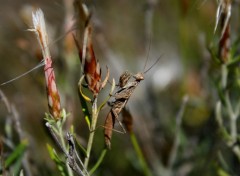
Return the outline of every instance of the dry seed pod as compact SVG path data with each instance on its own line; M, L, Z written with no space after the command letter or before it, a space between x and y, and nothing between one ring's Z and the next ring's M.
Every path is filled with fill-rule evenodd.
M97 59L96 59L93 47L92 40L92 31L91 18L91 14L87 8L82 2L81 0L75 0L74 3L75 10L76 24L77 28L78 28L83 25L84 29L84 33L77 35L82 37L84 42L80 46L76 39L74 35L74 39L79 53L79 57L81 62L83 74L85 75L85 80L88 86L88 89L93 93L93 97L96 98L100 91L106 84L109 77L109 71L107 68L107 73L106 77L102 82L101 79L101 70L100 65Z
M86 56L84 66L84 73L86 77L86 81L90 90L93 92L94 98L98 94L101 89L101 71L99 63L96 59L95 56L92 44L91 35L91 31L90 29L89 33L87 45L86 52Z
M220 60L224 63L227 63L228 60L230 55L230 24L228 23L221 39L219 43L219 50L218 52Z
M84 37L87 41L83 47L83 48L80 46L75 36L73 35L74 40L79 53L80 63L81 61L83 73L85 76L85 80L88 86L89 90L93 93L94 97L96 97L101 89L102 89L101 76L101 69L98 61L96 60L92 44L91 35L91 27L89 26L87 26L85 30L85 34Z
M218 52L220 60L224 63L227 63L228 59L230 55L230 27L231 9L231 0L221 0L219 3L219 5L217 13L217 20L216 24L217 26L218 21L220 21L221 36L219 44L219 50ZM216 28L218 26L214 27Z
M218 2L218 6L216 14L216 21L215 25L214 32L216 32L217 28L219 22L221 21L222 25L221 23L221 38L223 37L225 30L226 30L229 23L229 22L231 15L231 8L232 0L219 0Z

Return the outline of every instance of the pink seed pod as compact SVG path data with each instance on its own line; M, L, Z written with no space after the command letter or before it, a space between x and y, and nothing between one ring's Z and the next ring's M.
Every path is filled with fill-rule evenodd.
M33 12L32 16L34 28L29 30L35 32L36 35L39 43L41 47L43 57L45 66L44 66L46 85L47 93L49 110L54 119L57 120L61 118L60 112L61 112L60 98L56 84L54 70L52 66L52 61L49 50L48 45L48 37L45 24L44 15L41 9L37 9L35 13Z

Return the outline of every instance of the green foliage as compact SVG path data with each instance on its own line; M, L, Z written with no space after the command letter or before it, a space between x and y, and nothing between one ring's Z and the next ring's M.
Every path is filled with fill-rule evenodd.
M66 176L67 174L67 170L65 164L59 157L56 152L54 148L53 148L48 144L47 143L47 148L51 158L55 163L56 164L58 169L60 172L62 176Z
M21 141L16 147L13 151L5 160L3 164L4 164L4 169L8 169L11 168L12 172L13 175L17 175L19 174L21 169L22 169L22 160L25 152L29 144L27 139L25 139ZM3 171L3 169L1 166L0 170Z
M239 119L240 113L240 58L239 49L240 45L238 12L239 13L238 1L232 4L230 39L227 62L219 54L222 29L220 20L217 30L213 33L217 7L223 7L225 0L219 1L193 1L189 0L149 1L101 1L87 2L88 9L93 9L93 18L85 19L81 16L84 11L74 12L72 7L78 8L80 1L76 0L74 5L67 2L56 4L43 0L41 4L48 22L47 27L53 34L49 39L60 36L57 40L49 43L49 48L54 51L54 67L61 94L61 106L67 108L62 110L60 120L55 120L49 113L45 114L44 122L47 122L46 126L42 125L43 114L46 110L46 96L43 96L44 84L42 72L33 72L34 76L30 76L5 86L1 86L12 101L8 106L15 104L19 112L22 134L18 130L18 121L11 120L13 115L11 108L3 109L0 103L0 137L3 141L3 149L1 149L1 174L19 175L29 175L26 162L34 161L30 168L31 175L110 175L119 176L123 175L168 176L176 175L203 176L222 176L239 175L240 151ZM25 13L29 8L20 2L13 5L11 1L1 5L0 25L5 27L0 28L1 38L0 52L1 64L1 82L21 73L37 63L33 57L39 55L36 40L32 40L32 35L23 31L28 28L25 23L32 16ZM128 107L132 110L134 118L133 130L127 138L125 134L119 134L119 125L117 121L113 130L112 150L107 150L104 146L104 136L98 126L104 127L104 120L111 107L107 107L107 103L111 99L116 87L114 78L118 81L118 75L125 70L132 72L141 71L144 64L146 55L150 61L163 53L165 53L161 61L147 74L145 82L139 86L138 91L128 103ZM78 21L74 26L74 30L82 27L88 23L92 23L92 41L97 59L101 67L105 64L109 66L111 82L93 99L90 91L83 88L84 76L79 80L80 67L72 36L61 32L68 29L71 15ZM181 99L184 94L189 95L189 101L186 105L186 112L182 115L181 124L177 120L176 113L181 104ZM71 30L82 45L83 29L79 33ZM48 163L53 163L57 166L58 171ZM164 79L168 81L166 85L162 86ZM4 97L0 96L0 101L4 103ZM13 11L13 18L8 18ZM74 89L78 82L78 90ZM181 70L174 75L175 70ZM167 67L173 63L174 67ZM53 138L51 146L49 140ZM46 142L48 152L45 151Z

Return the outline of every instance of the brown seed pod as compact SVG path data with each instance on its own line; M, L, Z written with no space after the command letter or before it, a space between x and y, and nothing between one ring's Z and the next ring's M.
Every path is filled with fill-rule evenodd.
M89 90L93 93L94 97L96 97L101 89L102 89L101 76L101 70L100 65L98 61L95 57L95 54L93 48L91 37L91 28L88 23L88 26L86 26L84 34L84 38L83 47L80 46L75 36L73 35L74 40L77 48L78 50L80 61L82 65L83 74L85 75L85 80L88 86ZM85 42L86 40L86 44Z

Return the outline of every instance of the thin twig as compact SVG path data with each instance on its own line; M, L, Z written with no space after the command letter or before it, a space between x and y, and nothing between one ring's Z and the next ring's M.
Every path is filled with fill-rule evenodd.
M20 118L18 112L13 104L9 103L8 99L7 98L4 93L0 90L0 98L4 103L6 106L9 113L12 114L12 118L15 123L15 129L19 137L20 141L24 140L25 136L25 135L21 127L20 120ZM30 166L28 160L27 161L28 155L26 151L24 154L24 156L22 161L24 169L26 173L26 175L30 176L32 175L31 172ZM15 147L12 141L11 141L7 139L4 141L13 148L12 149Z
M22 142L26 136L25 135L21 127L21 124L19 119L20 119L18 112L13 104L12 106L11 104L11 112L12 110L13 117L15 124L15 129L17 132L19 136L19 138ZM24 154L24 157L22 161L23 165L26 175L30 176L32 175L31 172L30 165L28 159L28 154L26 151Z
M232 104L230 98L229 93L227 90L224 95L225 96L227 112L229 117L230 123L230 132L231 140L226 142L229 147L232 147L233 152L234 152L240 162L240 149L239 145L234 145L237 141L237 119L239 115L239 103L237 104L235 112L232 106ZM228 69L226 64L223 64L222 66L222 70L221 74L222 78L222 84L223 92L227 85L227 83Z
M6 173L6 168L5 167L3 153L4 150L2 138L0 135L0 162L1 168L0 168L2 172L2 175L4 176L6 175L5 171Z
M72 146L72 151L70 151L73 152L71 156L75 155L77 158L77 159L81 165L84 170L85 173L87 173L85 174L89 176L89 174L87 170L84 166L82 161L79 156L77 151L76 150L75 143L73 137L73 136L69 131L67 134L67 138L69 145L71 148ZM69 151L71 150L70 149L69 147ZM69 155L71 153L69 152Z
M173 147L171 151L168 163L168 169L171 170L175 161L176 161L176 158L180 142L180 133L181 129L182 119L185 109L187 103L189 98L186 94L183 98L182 102L181 107L176 117L176 126L175 137Z
M221 83L222 89L225 89L227 85L227 80L228 72L227 65L225 64L223 64L221 68L221 74L222 72L221 79Z
M48 122L45 124L46 126L49 130L51 135L54 139L54 140L57 144L58 146L65 155L67 157L68 154L67 153L63 147L62 147L61 143L55 133L53 129L51 124Z
M230 125L231 135L233 141L236 142L237 138L237 125L236 123L237 117L233 110L232 105L230 101L229 93L227 92L226 91L225 96L227 109L230 121Z
M153 28L153 16L155 7L158 2L158 0L147 0L146 2L145 17L145 34L147 43L152 40L151 39L153 34L153 32L152 34ZM146 48L147 51L148 47L148 45Z
M67 138L69 146L69 150L67 160L67 162L73 171L74 170L78 175L83 176L84 176L84 174L80 168L77 164L74 156L75 150L75 146L73 142L72 135L71 137L70 133L67 133Z
M2 100L5 105L6 106L9 113L11 113L11 109L10 104L7 98L4 93L3 93L1 89L0 90L0 100Z
M53 129L50 123L48 121L45 125L47 126L52 136L57 144L61 150L65 155L68 159L68 155L66 151L66 148L63 138L62 136L61 138L62 134L61 132L59 135L61 139L61 142L60 142ZM71 169L67 163L66 164L66 165L69 176L73 176L72 170Z
M73 175L72 170L77 173L77 174L81 176L85 176L85 175L82 171L77 164L73 154L75 149L75 145L70 141L68 135L67 136L69 147L69 152L67 152L66 147L64 140L64 138L60 136L63 136L62 131L61 129L57 129L59 133L59 135L61 139L61 142L58 138L53 129L52 125L48 122L44 125L46 125L50 132L50 133L54 139L58 146L65 155L66 159L67 157L66 163L68 171L69 176Z

